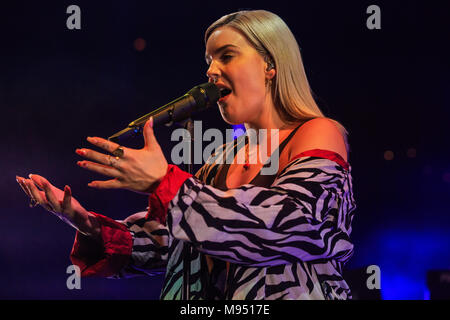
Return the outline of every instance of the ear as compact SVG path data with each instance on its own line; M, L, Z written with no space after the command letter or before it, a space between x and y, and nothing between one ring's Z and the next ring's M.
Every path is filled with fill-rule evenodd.
M265 74L267 80L270 80L274 78L276 74L276 72L275 68L271 68L273 69L266 69Z

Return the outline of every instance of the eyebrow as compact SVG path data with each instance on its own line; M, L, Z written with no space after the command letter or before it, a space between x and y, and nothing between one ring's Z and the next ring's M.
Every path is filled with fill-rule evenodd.
M229 47L240 48L236 46L231 44L227 44L225 45L224 45L218 48L213 51L213 55L216 55L225 50L229 48ZM208 64L208 57L209 56L205 55L205 59Z

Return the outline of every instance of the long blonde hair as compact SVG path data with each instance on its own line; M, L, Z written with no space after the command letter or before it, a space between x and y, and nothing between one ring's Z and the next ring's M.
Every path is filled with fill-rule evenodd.
M241 11L229 14L222 17L209 26L205 33L205 44L215 30L223 26L231 27L242 33L255 49L267 62L272 63L276 70L275 80L271 87L274 104L281 118L288 123L308 120L319 117L325 117L313 97L305 72L298 44L294 36L284 21L274 13L263 10L253 10L249 11ZM337 121L329 119L334 122L343 135L348 151L347 130Z

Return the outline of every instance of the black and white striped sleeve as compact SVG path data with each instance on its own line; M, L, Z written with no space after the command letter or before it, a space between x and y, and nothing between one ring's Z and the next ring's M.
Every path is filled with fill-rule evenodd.
M167 263L168 257L168 251L169 233L167 227L154 220L147 218L148 211L144 211L131 215L122 222L128 229L132 237L132 245L131 256L128 265L119 272L116 278L126 278L141 274L155 275L163 272Z
M132 237L132 243L131 256L129 262L126 267L121 270L115 277L118 278L126 278L142 274L153 275L163 273L165 270L169 256L169 248L170 240L168 227L156 218L153 212L155 210L147 208L148 211L143 211L132 215L120 222L126 226ZM204 175L204 171L207 166L204 166L194 175L201 180Z
M346 182L348 172L335 162L328 159L309 157L302 157L291 162L280 174L269 189L248 184L234 189L223 191L206 184L194 177L187 179L169 204L167 222L168 229L175 238L189 242L202 252L220 259L247 266L271 266L302 261L311 261L327 259L348 260L354 250L349 238L349 231L345 227L347 208L343 203L351 190L345 189L352 184Z

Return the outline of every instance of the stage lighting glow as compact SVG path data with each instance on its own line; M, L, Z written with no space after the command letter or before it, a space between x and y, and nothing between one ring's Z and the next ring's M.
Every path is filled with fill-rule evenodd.
M438 229L431 227L414 228L414 224L395 227L381 231L372 235L370 243L380 251L375 255L355 257L356 262L360 265L376 264L380 267L381 273L381 291L382 299L386 300L411 299L420 300L429 298L429 293L427 294L426 276L428 271L434 269L447 269L450 265L450 258L448 254L448 248L447 244L450 243L450 236L446 228Z
M384 153L384 159L390 161L391 159L392 161L394 157L394 153L390 150L386 150Z
M141 38L137 38L134 42L134 47L136 51L140 51L139 52L144 50L146 46L146 42L145 39Z
M240 125L233 125L234 134L234 138L236 138L244 134L246 130L245 126L242 124L238 124Z

